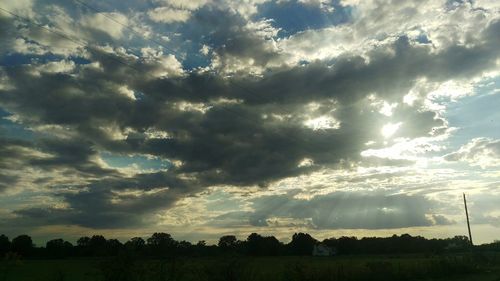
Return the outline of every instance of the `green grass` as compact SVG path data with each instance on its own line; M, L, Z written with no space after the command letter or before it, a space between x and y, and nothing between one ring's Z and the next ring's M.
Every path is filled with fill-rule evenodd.
M347 256L326 258L314 257L265 257L253 258L249 257L183 258L173 261L151 260L136 261L123 257L108 259L31 260L15 262L0 262L0 281L158 281L191 281L215 280L226 281L235 280L248 281L326 281L349 280L353 281L372 280L455 280L500 281L500 264L496 256L482 258L456 255L428 257L418 256Z

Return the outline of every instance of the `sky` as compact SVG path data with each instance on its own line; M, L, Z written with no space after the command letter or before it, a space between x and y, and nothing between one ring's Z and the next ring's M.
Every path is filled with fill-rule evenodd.
M222 235L235 234L240 240L255 232L288 241L294 232L307 232L319 239L344 236L387 236L404 233L441 238L467 234L461 193L467 194L474 243L488 243L500 238L500 2L495 0L421 0L323 0L135 0L2 0L0 7L0 232L13 237L27 232L40 246L48 239L61 237L73 241L84 235L100 234L125 241L134 236L148 237L155 232L167 232L179 240L215 242Z

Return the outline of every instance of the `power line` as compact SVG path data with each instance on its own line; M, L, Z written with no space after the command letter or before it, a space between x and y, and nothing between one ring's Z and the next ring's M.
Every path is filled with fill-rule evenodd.
M71 41L79 45L86 44L72 38L68 35L62 32L50 29L47 27L41 24L37 23L26 17L24 17L12 12L1 7L0 6L0 10L1 10L15 17L28 21L28 22L37 26L40 28L56 34L59 36Z
M6 9L0 7L0 10L22 20L24 20L31 24L32 24L42 29L57 35L62 38L66 39L85 48L94 49L88 42L83 42L75 39L66 33L58 30L51 29L41 24L34 21L27 17L22 16ZM133 69L139 72L143 71L134 66L106 52L101 52L106 56L111 59L117 62Z
M143 34L137 31L132 27L118 20L111 16L106 12L91 5L83 1L79 0L72 0L75 2L87 8L88 9L101 14L110 20L126 28L131 31L135 34L141 37L145 40L155 43L162 47L166 50L171 52L176 53L176 51L165 45L153 39L147 37ZM233 80L230 84L240 89L241 90L253 95L253 99L263 101L263 99L259 98L259 94L249 89L237 82L237 81ZM230 111L234 114L240 118L244 118L240 113L231 109L232 108L223 107L223 110ZM287 136L283 136L295 140L298 142L303 142L291 134Z
M166 50L179 56L178 52L158 41L152 38L145 37L144 34L137 31L132 27L129 25L125 24L111 16L109 14L80 0L72 0L82 6L86 7L86 8L98 13L102 14L105 17L119 25L126 28L127 29L138 36L143 38L160 46Z
M30 19L16 14L0 7L4 11L12 15L25 20L42 28L50 32L54 33L58 35L82 46L91 48L87 43L83 43L76 40L72 38L64 32L60 31L56 31L48 28L40 24L35 22ZM121 23L105 13L106 18L116 23L124 26L131 30L135 33L140 35L143 38L149 41L155 42L163 47L168 50L170 49L157 42L145 37L141 34L137 32L131 27ZM230 84L246 92L254 95L254 99L258 100L259 95L253 91L241 85L237 81L233 81ZM220 107L221 110L230 112L234 114L237 118L244 119L248 121L254 121L241 115L241 112L236 111L231 108L225 107ZM108 57L126 66L130 67L139 72L143 71L123 61L118 58L107 53L103 53ZM296 141L298 143L304 143L304 140L299 139L295 135L285 134L281 131L278 131L277 135ZM93 7L78 0L73 0L75 1L83 5L83 4L90 9L99 12L104 13L98 9ZM305 142L306 145L309 142Z

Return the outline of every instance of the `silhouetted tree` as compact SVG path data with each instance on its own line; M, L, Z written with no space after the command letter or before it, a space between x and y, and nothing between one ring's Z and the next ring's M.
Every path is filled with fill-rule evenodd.
M89 246L92 247L104 247L106 244L106 239L101 235L94 235L90 238L89 242Z
M291 253L295 255L311 255L314 246L318 241L306 233L295 233L292 237L292 238L291 242L287 245Z
M90 242L90 237L84 236L85 237L80 237L77 241L76 251L79 256L89 256L91 255Z
M114 256L118 254L123 247L123 245L119 240L115 239L110 239L106 241L106 255L110 256Z
M135 253L142 253L145 249L145 247L146 243L144 239L140 237L134 237L125 243L125 247L126 249Z
M158 256L165 256L169 255L170 256L174 254L175 247L176 245L176 241L172 238L170 234L166 233L154 233L151 237L147 239L147 245L153 255Z
M2 234L1 236L0 234L0 257L2 256L9 251L11 246L11 242L10 242L8 237Z
M460 251L468 249L470 247L470 243L468 237L466 236L455 236L452 238L448 238L446 247L448 250L455 251Z
M20 235L16 237L12 240L12 242L11 247L13 251L23 256L29 256L33 251L34 246L31 237L27 235Z
M191 254L193 249L194 249L193 245L189 242L184 240L177 243L176 252L179 255L183 255L183 256Z
M256 233L250 234L245 241L240 241L233 235L222 236L219 240L218 245L207 245L203 240L194 245L187 241L176 242L169 233L155 233L145 241L139 237L135 237L123 244L115 239L106 239L101 235L79 238L75 247L62 239L54 239L47 242L45 248L35 248L30 237L26 235L21 235L15 238L10 242L8 237L0 234L0 256L9 251L17 252L23 256L59 258L70 256L80 256L84 257L97 256L122 256L134 259L139 256L165 257L190 256L213 256L231 253L238 253L255 256L292 255L311 255L313 247L318 241L306 233L294 233L291 242L285 245L273 236L262 236ZM440 239L429 239L419 236L412 236L408 234L402 234L389 237L365 237L361 239L354 237L345 237L324 239L322 243L335 250L339 254L389 254L459 252L467 251L471 248L467 236L456 236L452 238ZM492 244L476 246L476 250L500 251L500 241Z
M283 244L277 240L274 236L264 237L256 233L251 233L248 237L246 241L246 251L249 255L264 256L271 256L278 255L282 253Z
M337 239L337 247L339 254L353 254L357 252L357 247L358 249L357 242L357 238L355 237L348 237L344 236Z
M90 239L88 245L93 256L103 256L107 255L107 242L105 238L101 235L93 235Z
M500 253L500 240L494 240L494 242L492 243L480 245L478 247L483 250L494 251L499 251Z
M65 257L69 255L70 255L73 245L69 242L62 239L55 239L48 241L46 244L46 249L47 253L50 257L59 258Z
M236 236L232 235L226 235L219 238L218 247L224 250L235 249L238 243Z
M90 244L90 237L82 237L77 240L77 246L84 247L88 247Z
M201 256L211 255L215 255L215 253L218 249L217 250L217 246L211 245L213 246L209 246L207 245L205 240L199 240L193 247L194 255Z

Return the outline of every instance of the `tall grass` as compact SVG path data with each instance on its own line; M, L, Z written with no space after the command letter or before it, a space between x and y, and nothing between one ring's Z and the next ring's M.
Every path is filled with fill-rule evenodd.
M315 257L262 257L256 258L237 256L232 256L212 258L191 258L154 260L138 259L129 255L120 255L113 258L97 260L84 259L80 260L26 261L22 264L18 261L0 262L0 281L73 281L77 280L94 281L278 281L370 281L423 280L453 280L459 277L476 276L480 273L489 272L500 273L500 265L498 256L494 254L467 253L463 254L426 257L408 256L393 257L387 256L351 256L319 258ZM31 270L31 275L19 274Z

